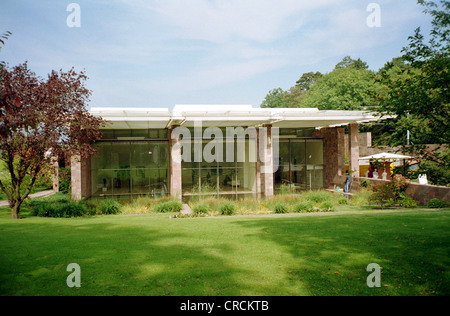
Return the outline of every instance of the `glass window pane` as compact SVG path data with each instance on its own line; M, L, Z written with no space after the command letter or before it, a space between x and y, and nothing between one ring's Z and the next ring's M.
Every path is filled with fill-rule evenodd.
M199 193L199 169L183 169L182 172L182 188L183 194L192 194Z
M303 141L292 141L291 144L291 164L294 165L301 165L305 164L305 160L306 156L305 151L305 142Z
M92 184L92 195L95 197L105 196L112 195L113 193L112 177L113 171L111 170L91 170Z
M132 143L131 144L131 168L142 169L148 168L149 162L152 158L150 154L149 153L149 146L147 142L134 142Z
M217 183L218 179L217 174L217 168L208 168L204 169L201 169L201 182L201 194L204 194L217 193Z
M124 139L131 137L132 135L131 130L115 130L115 138L121 140L119 139L126 138Z
M307 156L307 162L308 166L309 164L322 165L323 163L323 144L322 140L308 140L306 144Z
M130 143L126 142L120 142L116 143L112 143L111 148L112 169L129 169L130 167Z
M157 196L161 197L165 196L169 193L168 184L168 173L167 169L151 169L150 171L149 169L150 179L150 194L153 196Z
M221 194L225 194L235 192L237 187L236 170L235 168L219 168L219 190Z
M111 143L99 143L95 145L97 152L97 154L91 158L91 168L94 169L111 169Z
M237 186L238 192L245 193L243 192L247 193L256 192L256 167L252 167L248 168L238 168L237 171Z
M149 175L149 170L147 169L135 169L131 171L132 179L131 184L132 182L132 193L135 194L142 195L146 195L150 194Z
M131 194L130 170L116 170L112 173L114 174L113 185L113 194L116 195L126 195Z

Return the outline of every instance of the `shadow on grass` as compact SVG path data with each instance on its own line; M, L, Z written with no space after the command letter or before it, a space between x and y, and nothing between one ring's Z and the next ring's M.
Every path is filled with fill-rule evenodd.
M448 213L423 214L416 212L409 214L397 214L393 213L380 216L367 214L352 216L304 217L248 220L234 222L245 229L257 229L262 233L257 235L269 240L288 250L294 259L292 264L285 272L286 278L291 282L303 282L312 295L405 295L409 296L430 295L449 295L450 276L448 271L449 263L450 236L449 231L450 225ZM382 288L370 289L366 284L369 273L365 270L370 263L378 263L382 268Z
M90 219L88 224L83 220L38 220L30 222L24 221L19 224L0 225L0 295L118 295L122 296L135 295L157 296L188 295L234 295L244 286L235 277L237 273L246 273L237 268L229 266L216 254L226 254L229 250L225 244L203 245L200 236L197 244L184 241L184 233L169 225L167 229L163 227L147 226L138 219L133 220L133 225L126 226L114 224L115 218L104 218L100 219ZM66 279L70 273L65 270L70 263L80 264L82 285L80 289L71 289L66 286Z

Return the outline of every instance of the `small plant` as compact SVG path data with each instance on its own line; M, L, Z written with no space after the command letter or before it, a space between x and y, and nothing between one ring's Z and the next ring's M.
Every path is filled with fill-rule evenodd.
M219 206L219 211L221 214L222 215L230 216L234 214L236 210L236 206L234 203L230 202L225 202Z
M405 197L401 199L400 203L403 207L408 208L414 208L418 206L417 202L411 198L409 197Z
M443 201L435 198L431 200L430 201L428 205L429 208L445 208L450 206L449 202Z
M319 192L313 192L305 196L306 199L311 201L317 204L332 200L332 197L330 193L326 192L322 192L318 191Z
M328 202L323 202L320 207L321 211L324 212L334 212L335 210L333 203L326 201Z
M106 200L104 201L103 201L99 208L100 212L105 215L112 215L120 213L121 207L122 207L120 203L114 200Z
M161 213L180 212L183 208L183 207L182 203L176 200L171 200L169 201L157 204L154 209L155 212Z
M273 208L274 213L278 214L282 214L290 212L286 204L280 202L274 205Z
M30 202L30 206L32 210L31 213L32 216L46 217L61 218L80 217L90 213L88 205L83 202L72 201L68 195L59 194L48 198L37 199Z
M360 184L360 186L364 188L368 188L372 186L372 182L371 181L367 179L363 179Z
M345 197L341 197L340 199L339 197L338 204L341 205L347 205L349 204L349 200L346 198Z
M295 211L299 213L309 213L314 211L314 204L310 201L301 201L303 202L299 202L296 206L295 204Z
M210 211L210 207L205 203L198 203L200 204L195 205L193 209L191 210L197 215L206 215Z

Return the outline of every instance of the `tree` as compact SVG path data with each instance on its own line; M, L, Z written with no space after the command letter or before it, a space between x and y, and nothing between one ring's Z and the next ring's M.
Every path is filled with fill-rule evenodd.
M422 162L426 165L435 164L435 169L446 173L450 172L447 160L449 155L445 152L450 141L450 93L449 89L450 75L450 47L449 43L450 25L450 1L441 0L440 5L432 1L418 0L419 4L425 6L425 12L433 17L430 39L427 43L419 27L415 32L413 36L409 37L409 45L402 50L403 54L402 58L407 62L408 67L398 67L394 65L390 68L381 70L376 80L386 87L386 92L380 95L379 104L379 111L381 115L396 115L395 123L399 125L395 129L400 132L393 134L391 142L401 143L404 147L404 151L416 152L420 154ZM430 142L445 145L444 154L439 152L442 148L431 151L424 145ZM401 131L408 131L412 138L412 143L402 142ZM435 177L433 182L437 184L447 184L448 174L441 177Z
M317 81L318 80L324 76L319 72L313 73L315 72L307 72L309 73L304 73L300 79L296 82L296 87L297 87L301 90L299 91L305 92L311 89L311 88Z
M2 47L4 45L6 40L13 34L7 30L6 32L0 35L0 52ZM4 61L0 61L0 69L1 69L5 66L5 62Z
M285 96L287 92L280 88L276 88L278 89L272 89L266 96L262 104L261 103L261 108L283 108L287 107L286 103L284 99Z
M44 80L28 69L27 63L11 68L0 69L0 159L6 164L10 177L9 181L0 180L0 188L8 197L11 209L11 217L15 219L20 218L20 207L29 194L36 180L41 174L44 165L50 162L52 158L64 155L79 155L84 158L96 152L89 144L102 138L102 134L100 130L103 120L92 116L86 109L91 93L85 86L86 76L84 72L77 73L73 68L67 72L59 71L54 71Z
M349 57L345 57L341 62L337 64L334 70L318 79L313 86L309 89L302 102L301 107L317 108L321 110L362 110L373 105L371 97L379 89L378 85L374 85L373 79L376 75L371 71L366 69L367 65L359 59L355 61Z
M339 69L352 68L361 70L367 70L369 67L367 63L358 58L357 60L353 59L349 56L345 56L342 61L338 63L335 67L335 70Z

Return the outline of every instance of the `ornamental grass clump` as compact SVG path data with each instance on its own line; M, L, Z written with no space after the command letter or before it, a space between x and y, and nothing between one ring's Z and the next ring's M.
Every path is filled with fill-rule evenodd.
M310 201L306 200L307 201L302 201L297 204L296 204L294 208L296 212L301 213L309 213L314 211L314 203Z
M207 215L210 210L211 210L207 203L199 203L194 206L192 210L193 211L195 215L199 216L203 215Z
M122 205L118 202L114 200L104 200L106 201L102 202L99 208L99 210L102 214L107 215L112 215L119 214L121 211Z
M158 213L167 213L180 212L183 208L183 207L182 203L176 200L171 200L169 201L157 204L154 208L154 211Z
M285 203L279 202L274 205L272 211L277 214L284 214L289 212L289 208L288 207Z
M221 215L230 216L234 214L235 214L236 210L236 206L234 203L230 202L226 202L224 203L219 205L219 211Z

